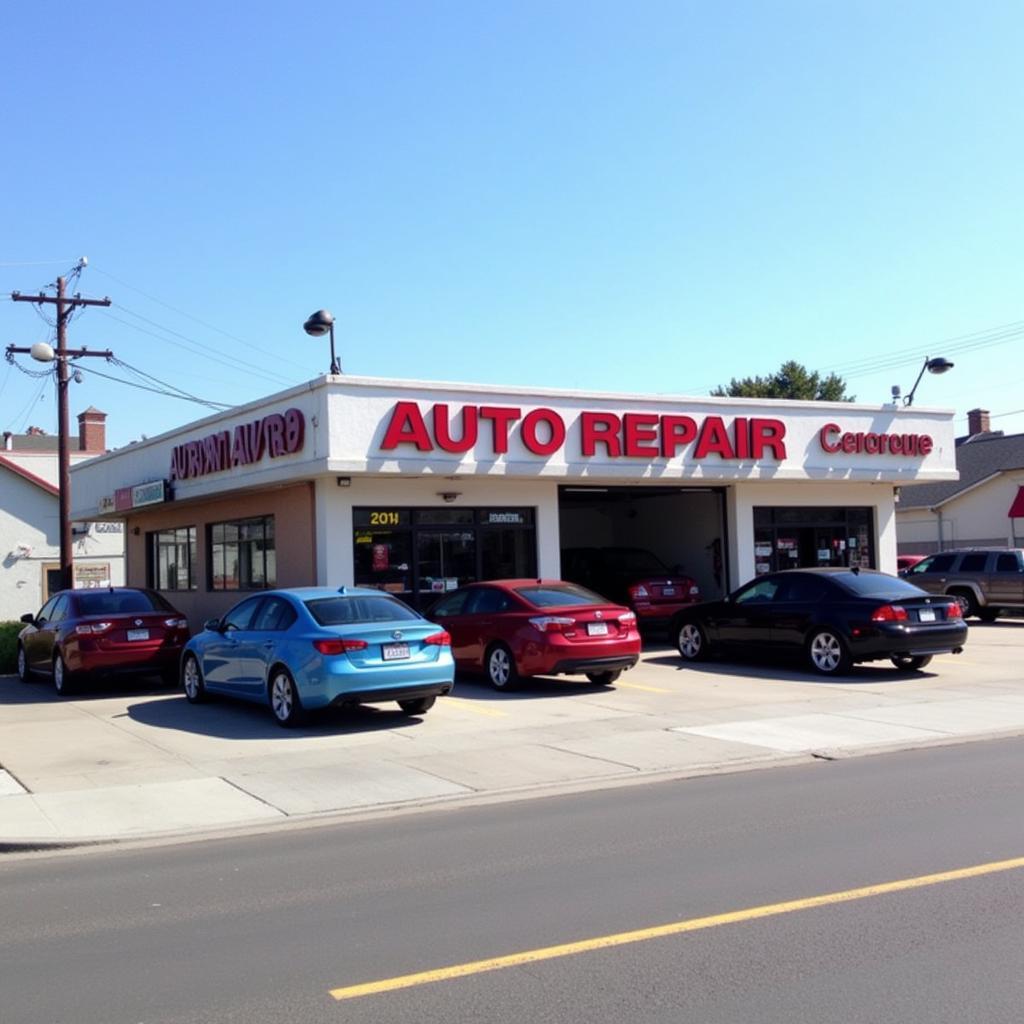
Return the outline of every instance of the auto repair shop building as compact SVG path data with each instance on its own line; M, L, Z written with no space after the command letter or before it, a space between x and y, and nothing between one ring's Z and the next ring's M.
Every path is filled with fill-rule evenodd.
M896 571L895 489L904 484L956 480L953 412L944 410L837 403L631 395L328 376L92 459L72 471L72 504L74 520L121 520L126 526L128 584L158 588L197 625L222 612L248 590L311 584L377 586L421 607L436 595L470 580L516 576L560 577L564 549L617 546L642 548L697 580L705 597L715 597L761 572L811 565L856 565Z

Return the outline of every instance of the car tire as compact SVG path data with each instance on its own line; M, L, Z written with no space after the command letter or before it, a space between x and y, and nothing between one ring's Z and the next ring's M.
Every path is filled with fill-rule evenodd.
M979 608L977 600L973 592L968 589L961 588L949 591L949 596L954 597L960 605L963 618L979 615Z
M23 645L19 643L17 647L17 674L20 680L24 683L32 682L34 674L29 665L26 652Z
M181 673L181 682L187 701L192 704L198 704L206 702L208 697L201 669L197 659L194 655L188 654L183 663Z
M847 674L852 666L852 660L846 643L836 631L830 628L822 628L814 631L807 640L807 655L810 666L818 674L832 676Z
M706 659L708 655L708 643L706 633L702 626L697 623L688 621L680 624L676 632L675 641L676 646L684 660L691 661L698 661Z
M994 622L998 616L1000 609L996 608L980 608L977 613L979 618L982 622L989 623Z
M436 700L436 696L429 696L416 699L398 701L399 706L404 714L411 716L416 716L426 714L433 706Z
M621 670L614 670L612 671L586 673L588 680L593 684L597 686L609 686L615 683L621 675Z
M53 680L55 691L59 697L66 697L72 695L76 689L77 677L67 667L59 651L54 654L53 663Z
M902 670L911 670L916 671L925 668L932 660L932 656L928 655L913 656L911 655L893 655L890 660L896 668Z
M488 649L485 659L485 667L488 680L495 689L501 691L509 691L515 689L520 679L513 654L508 647L503 644L494 644Z
M271 673L268 685L268 693L272 712L276 720L282 727L291 728L301 723L305 717L297 689L291 674L282 666L276 666Z

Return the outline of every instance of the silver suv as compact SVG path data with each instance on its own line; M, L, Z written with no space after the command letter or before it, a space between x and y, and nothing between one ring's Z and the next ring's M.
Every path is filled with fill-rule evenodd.
M993 621L1002 609L1024 612L1024 548L971 548L945 551L929 556L905 572L904 578L931 593L953 595L960 603L965 617L973 615L985 621Z

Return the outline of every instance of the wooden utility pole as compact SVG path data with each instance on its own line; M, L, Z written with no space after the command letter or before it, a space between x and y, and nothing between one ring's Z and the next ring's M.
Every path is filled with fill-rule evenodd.
M68 360L91 356L99 356L109 359L114 355L109 351L71 350L67 348L67 323L76 308L88 306L111 306L111 298L97 299L83 298L77 293L69 298L66 294L66 279L60 276L56 282L56 296L50 296L42 292L35 296L23 295L19 292L11 292L12 301L56 306L57 319L56 326L57 347L53 355L55 360L58 403L58 469L61 589L73 588L72 526L70 516L70 465L68 391L69 378ZM32 354L32 349L12 346L6 348L8 360L15 354Z

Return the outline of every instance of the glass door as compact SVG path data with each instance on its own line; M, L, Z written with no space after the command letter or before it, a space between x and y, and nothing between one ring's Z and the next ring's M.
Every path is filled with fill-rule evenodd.
M418 592L421 598L453 590L462 585L476 580L476 553L475 532L470 529L464 530L453 529L449 530L419 530L416 536L416 558L418 581Z

